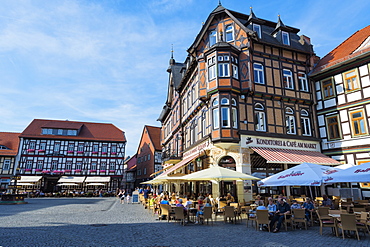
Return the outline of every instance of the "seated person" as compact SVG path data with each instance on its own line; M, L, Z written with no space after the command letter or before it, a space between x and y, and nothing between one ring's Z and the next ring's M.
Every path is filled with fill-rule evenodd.
M259 202L262 202L262 205L264 205L264 201L262 200L260 195L257 195L256 197L255 204L258 205L259 205Z
M268 209L264 206L262 201L258 201L257 204L258 202L256 209L254 210L250 210L250 212L249 216L251 217L255 217L256 210L266 210Z
M306 209L305 210L305 212L306 218L309 224L310 224L311 216L311 212L315 211L314 210L314 205L309 197L307 197L306 200L307 201L303 203L302 208Z
M184 205L186 210L188 210L192 207L193 203L190 198L189 195L186 199L185 205Z
M297 200L292 200L291 210L292 209L301 209L302 208L300 204L298 204Z
M274 215L277 209L276 210L276 205L271 197L270 199L269 197L268 202L267 208L269 213L270 218L272 218Z
M275 222L278 222L276 227L273 231L273 233L275 233L279 232L282 223L285 219L285 215L288 214L290 214L290 209L291 211L289 204L284 201L283 198L279 197L278 200L277 207L276 205L277 210L276 210L275 214L270 223L270 230L271 228L271 231L274 226Z
M168 198L167 196L164 196L160 203L161 204L166 204L170 205L170 201L169 203Z
M227 205L229 205L231 203L235 202L235 200L233 196L229 193L227 193L227 195L225 199L226 199Z
M334 205L331 199L329 198L328 197L328 196L324 194L323 196L323 200L321 206L326 207L330 207L330 209L334 209Z
M176 203L176 207L182 207L184 211L184 214L185 216L187 211L183 204L183 202L181 198L179 198L178 201L178 203Z
M198 210L196 214L196 220L195 224L198 224L199 222L199 220L200 216L198 215L203 215L203 211L204 207L212 207L211 203L209 198L206 198L203 203L203 201L202 200L202 204L199 204L198 202L197 208Z

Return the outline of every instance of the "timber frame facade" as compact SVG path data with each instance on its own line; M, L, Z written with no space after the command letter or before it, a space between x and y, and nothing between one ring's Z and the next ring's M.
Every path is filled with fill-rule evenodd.
M195 40L188 50L188 56L184 63L178 63L171 57L168 70L169 78L167 99L159 118L162 124L163 163L171 167L161 175L186 174L207 168L212 165L224 166L247 174L267 176L302 162L271 161L259 150L273 148L292 150L311 151L316 154L320 152L318 129L315 123L314 88L309 82L307 75L313 67L313 63L316 58L309 38L305 36L298 36L299 29L284 25L279 16L277 23L257 18L253 11L248 15L226 9L220 4L209 16ZM241 199L251 200L253 183L249 181L241 182L233 181L219 185L210 183L183 184L175 189L181 193L189 193L188 187L193 186L191 190L197 193L213 193L215 197L220 193L225 194L229 192ZM329 159L328 163L337 164L338 162Z
M0 132L0 190L7 190L15 173L16 167L16 160L18 149L19 143L19 139L18 137L20 133Z
M27 178L27 176L41 178L40 180L34 181L34 185L25 186L24 190L39 190L45 192L56 192L61 190L92 191L98 188L107 191L113 191L120 188L123 174L123 167L125 152L126 141L124 132L111 124L65 121L35 119L30 124L19 136L20 140L19 152L18 153L19 159L17 171L17 175ZM71 178L71 183L58 183L59 180L66 177ZM63 179L64 182L69 180Z
M351 164L358 165L366 162L370 162L370 76L370 25L355 33L321 59L310 75L312 81L315 85L315 90L317 97L317 115L323 153L336 159L346 164ZM362 184L362 187L370 188L370 186Z

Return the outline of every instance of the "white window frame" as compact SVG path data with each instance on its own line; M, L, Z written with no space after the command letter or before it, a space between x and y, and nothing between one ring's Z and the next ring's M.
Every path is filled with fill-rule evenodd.
M55 143L54 144L54 150L55 152L59 152L60 151L60 147L61 143L57 142Z
M294 112L290 107L287 107L286 110L286 119L285 117L286 123L286 130L287 134L296 134L296 126Z
M58 162L56 161L52 161L51 166L51 170L57 170L58 168Z
M225 128L230 128L230 108L228 107L221 107L221 119L222 127Z
M78 145L77 151L79 152L83 152L84 150L84 144L80 143Z
M74 143L70 143L69 142L67 151L74 151Z
M46 150L46 143L45 142L41 142L40 145L39 151L40 150Z
M208 59L208 81L214 80L216 77L216 69L215 56L214 56Z
M238 79L239 79L239 77L238 72L239 74L238 70L238 66L234 64L232 64L233 74L233 78Z
M27 160L26 164L25 169L33 169L33 161L31 160Z
M40 160L38 161L37 162L37 169L43 169L43 164L45 163L41 160Z
M266 131L266 121L265 114L264 110L265 110L264 106L260 103L256 103L254 108L255 110L255 127L256 131Z
M257 24L252 23L254 24L252 26L253 32L254 30L257 34L258 38L261 38L261 26Z
M10 170L11 160L9 159L5 159L4 162L2 170Z
M229 67L230 69L229 63L218 63L218 76L221 77L230 77L230 71Z
M258 63L254 63L253 65L254 75L254 82L260 84L265 84L264 73L264 66L262 64ZM259 66L261 67L258 67Z
M93 144L93 148L92 152L98 152L99 150L99 145L97 144Z
M290 41L289 34L288 32L282 31L282 43L285 45L290 45Z
M311 130L311 125L308 111L303 109L302 111L301 109L301 121L302 135L305 136L310 136L312 135Z
M234 129L237 129L238 127L238 123L237 118L238 120L238 114L237 109L236 107L232 107L232 125Z
M291 70L285 69L283 69L283 79L284 87L287 89L294 89L293 75Z
M215 30L211 30L209 34L209 45L210 47L217 43L217 31Z
M233 25L229 24L231 25L227 25L225 29L226 36L225 38L226 42L230 42L234 40L234 29Z
M303 72L298 72L298 78L300 85L300 90L306 92L310 91L309 90L307 78L307 75Z

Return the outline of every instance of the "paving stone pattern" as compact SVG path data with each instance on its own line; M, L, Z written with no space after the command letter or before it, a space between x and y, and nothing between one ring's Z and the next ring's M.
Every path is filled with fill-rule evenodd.
M185 226L176 223L164 221L159 221L139 204L120 204L117 198L37 198L33 199L25 199L30 203L21 205L0 205L0 246L106 246L251 246L255 247L260 246L266 247L271 246L277 247L294 246L370 246L370 235L365 236L361 233L361 242L354 239L343 239L332 236L330 228L324 228L324 235L320 236L318 226L311 227L307 230L282 231L278 233L271 233L263 231L257 231L253 226L246 227L246 220L238 224L224 223L220 215L215 225L199 225L189 224Z

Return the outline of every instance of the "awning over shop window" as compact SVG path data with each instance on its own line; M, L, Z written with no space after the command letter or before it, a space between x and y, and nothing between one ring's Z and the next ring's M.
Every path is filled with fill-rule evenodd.
M101 183L89 183L86 185L91 186L104 186L107 184Z
M105 183L110 182L110 177L94 176L90 176L92 177L87 176L85 182L86 183Z
M85 176L62 176L58 181L58 183L83 183L85 179Z
M25 183L19 183L16 185L21 186L32 186L36 185L32 183L28 183L24 182Z
M260 155L267 160L267 163L277 163L296 164L300 164L305 162L310 163L324 165L338 165L341 163L321 153L316 151L296 150L286 149L274 148L254 147L251 148Z
M157 177L159 178L166 175L179 169L185 165L190 161L199 156L198 152L193 154L187 157L180 162L173 166L169 169L163 173L159 176Z
M43 176L21 176L21 179L16 182L19 183L34 183L39 181L42 177Z
M60 183L56 186L78 186L78 184L76 183Z
M174 166L170 165L158 171L151 174L150 177L152 177L162 172L163 172L168 169Z

